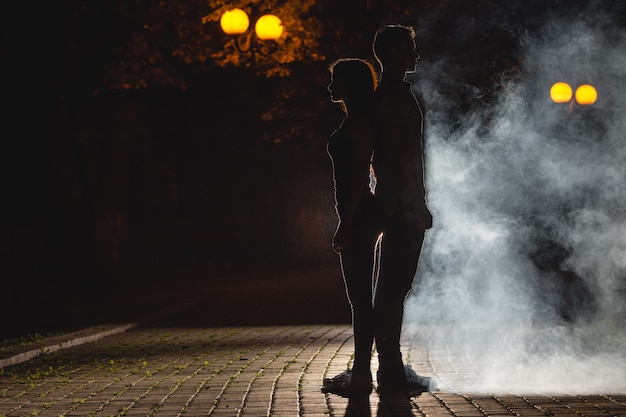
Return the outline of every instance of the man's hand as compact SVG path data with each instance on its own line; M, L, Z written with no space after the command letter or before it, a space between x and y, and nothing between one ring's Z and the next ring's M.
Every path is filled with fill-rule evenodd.
M419 229L424 230L432 228L433 223L433 219L432 215L425 204L420 207L418 213L417 220L417 224Z

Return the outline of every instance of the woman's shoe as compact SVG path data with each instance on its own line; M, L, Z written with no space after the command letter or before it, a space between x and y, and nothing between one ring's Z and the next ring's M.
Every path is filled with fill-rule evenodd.
M372 380L371 375L362 375L352 372L350 368L331 378L325 378L323 381L323 385L321 391L324 393L332 393L344 396L347 396L351 394L369 394L372 390Z

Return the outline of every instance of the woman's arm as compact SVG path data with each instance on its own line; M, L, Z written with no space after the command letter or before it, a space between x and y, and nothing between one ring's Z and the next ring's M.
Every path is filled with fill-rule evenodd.
M346 128L346 134L351 143L353 160L351 165L352 169L351 178L345 200L342 204L340 223L334 238L334 247L337 252L341 251L349 241L352 230L353 219L369 183L369 174L373 143L373 133L369 121L365 119L354 119Z

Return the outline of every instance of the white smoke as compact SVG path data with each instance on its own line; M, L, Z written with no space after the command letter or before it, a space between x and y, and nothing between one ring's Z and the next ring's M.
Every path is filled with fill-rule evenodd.
M457 98L446 96L447 86L459 80L446 57L436 62L423 61L416 76L415 89L425 102L427 181L429 205L434 217L434 228L428 231L413 292L407 301L405 319L407 334L427 328L434 330L417 335L428 340L432 351L446 349L476 365L478 378L460 383L437 374L441 386L454 390L504 392L626 393L626 111L626 37L621 28L611 28L611 15L595 9L594 14L582 14L548 22L540 31L519 38L524 69L516 74L502 74L504 80L495 100L464 113L453 106ZM548 88L556 81L566 81L574 88L586 82L598 89L598 103L588 106L551 103Z

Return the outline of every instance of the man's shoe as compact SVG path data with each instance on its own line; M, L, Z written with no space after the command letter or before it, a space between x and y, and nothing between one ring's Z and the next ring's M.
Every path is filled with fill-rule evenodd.
M396 378L387 378L378 371L378 381L377 392L385 392L402 391L411 396L416 396L422 393L432 391L437 391L435 381L431 378L420 376L408 365L404 365L404 377Z
M324 393L332 393L344 396L349 396L353 394L369 394L372 390L372 382L371 375L366 376L354 373L349 368L332 378L324 378L321 390Z

